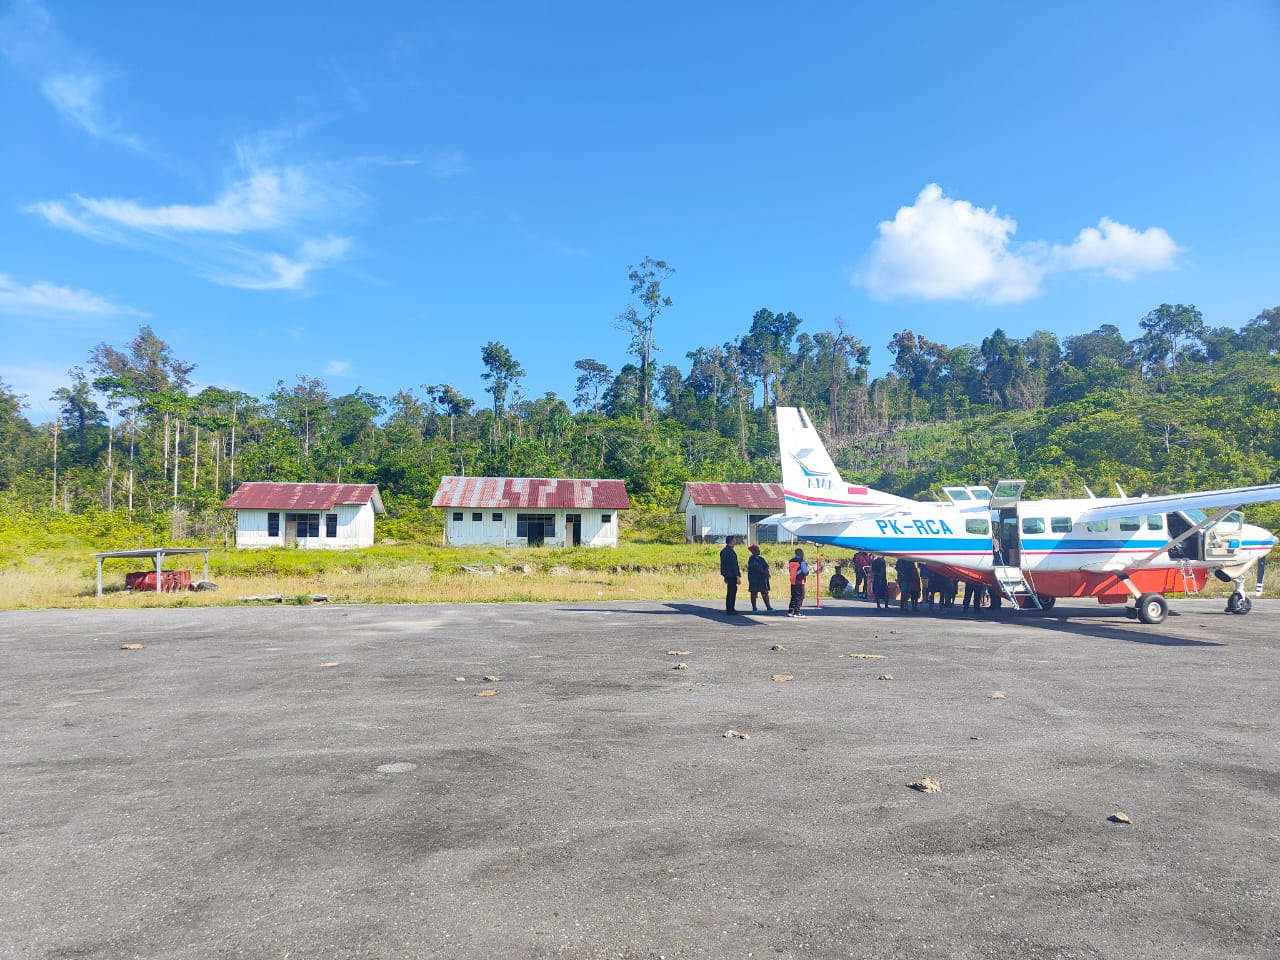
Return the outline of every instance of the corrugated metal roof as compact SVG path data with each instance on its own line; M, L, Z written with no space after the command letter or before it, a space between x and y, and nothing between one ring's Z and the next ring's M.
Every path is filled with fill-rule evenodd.
M245 482L222 505L226 509L327 510L338 504L357 505L372 503L375 513L385 513L376 484L299 483Z
M537 508L627 509L631 506L622 480L477 477L443 477L432 503L433 507L506 508L510 509Z
M686 487L689 498L693 503L703 506L736 506L748 509L766 509L781 512L785 507L783 485L768 483L737 483L687 482Z

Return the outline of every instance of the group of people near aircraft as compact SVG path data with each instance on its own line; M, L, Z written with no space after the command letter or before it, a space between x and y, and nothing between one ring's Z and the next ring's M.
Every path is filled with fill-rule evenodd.
M959 583L924 564L904 558L896 559L895 580L891 586L886 558L859 550L852 559L856 579L852 584L844 573L845 563L837 563L826 590L828 597L847 599L873 599L878 609L889 609L895 597L900 611L918 612L922 598L930 611L955 607ZM775 612L771 599L772 571L758 544L750 544L746 569L747 587L753 612L760 612L759 605L762 601L765 612ZM811 572L802 548L797 548L786 564L790 589L787 616L802 618L808 578ZM729 535L720 554L720 573L726 584L726 616L737 616L736 599L742 576L736 549L738 537ZM983 585L966 582L962 610L979 610L986 602L993 607L1001 606L1000 597Z
M757 544L751 544L748 548L747 574L748 586L752 612L758 612L758 602L762 600L766 612L774 612L770 597L771 571ZM725 616L736 616L736 598L741 579L741 570L735 548L738 538L731 535L726 537L725 545L720 554L720 573L726 584ZM797 548L786 566L790 583L790 597L787 616L795 618L806 616L801 611L805 597L806 585L810 570L802 548Z

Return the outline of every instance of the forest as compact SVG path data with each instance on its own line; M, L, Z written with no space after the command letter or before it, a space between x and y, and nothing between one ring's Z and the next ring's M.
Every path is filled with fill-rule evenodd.
M985 483L1012 476L1028 480L1028 497L1108 495L1119 483L1129 495L1280 481L1280 306L1233 325L1211 326L1193 305L1159 305L1139 320L1140 336L1130 341L1112 324L1063 336L1042 330L1019 340L996 328L978 344L943 345L904 329L891 338L892 369L872 378L867 347L839 318L826 330L812 329L793 312L759 309L736 339L688 352L685 365L655 363L662 315L672 302L662 291L670 266L648 259L631 273L633 304L616 319L631 341L618 368L594 357L574 362L575 396L524 396L522 363L498 340L477 346L486 397L466 397L448 383L407 386L388 397L357 390L335 396L323 380L302 374L262 398L210 386L193 393L194 362L179 358L150 325L127 344L99 343L53 395L60 412L54 423L31 423L22 397L0 381L0 501L8 526L55 514L84 516L109 529L111 517L140 521L177 539L223 535L232 521L218 506L245 480L377 483L389 510L379 536L400 540L439 539L440 520L428 506L442 475L618 478L625 481L635 507L628 519L638 539L680 540L674 509L688 481L779 481L772 412L775 403L807 407L846 477L907 496L929 496L948 483ZM1259 508L1252 516L1276 528L1275 508Z

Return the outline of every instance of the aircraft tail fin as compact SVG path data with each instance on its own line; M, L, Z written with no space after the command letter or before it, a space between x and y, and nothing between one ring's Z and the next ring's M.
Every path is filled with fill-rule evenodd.
M881 512L893 506L912 504L911 500L861 485L846 483L841 477L812 422L803 408L778 406L776 411L786 516L810 516L848 511L854 513Z

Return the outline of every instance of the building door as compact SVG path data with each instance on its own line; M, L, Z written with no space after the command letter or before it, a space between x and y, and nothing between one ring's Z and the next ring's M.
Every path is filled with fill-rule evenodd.
M288 547L296 546L297 542L297 529L298 525L297 520L293 518L293 515L289 515L285 524L284 545Z
M580 514L566 514L565 519L565 545L580 546L582 533L581 531L582 523Z

